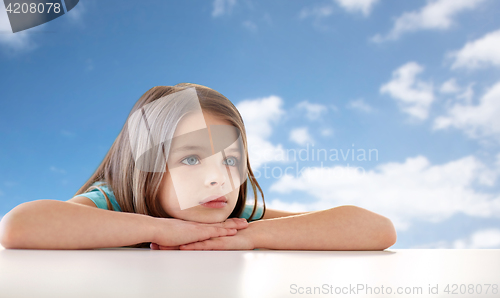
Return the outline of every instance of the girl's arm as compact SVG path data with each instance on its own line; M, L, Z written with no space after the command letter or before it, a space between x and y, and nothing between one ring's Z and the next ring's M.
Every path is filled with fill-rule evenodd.
M292 250L383 250L393 245L396 241L396 233L392 222L387 218L362 208L351 206L342 206L331 209L311 212L298 215L256 221L250 223L247 229L239 231L235 236L216 238L180 246L180 249L213 250L232 250L262 248L267 249Z
M248 232L251 236L257 248L303 250L383 250L393 245L396 241L397 236L392 222L387 218L362 208L354 206L342 206L326 210L311 212L299 215L258 221L251 223Z
M203 224L168 218L157 218L140 214L105 210L76 203L53 200L37 200L19 205L4 216L0 222L0 244L6 248L35 249L86 249L129 246L140 243L153 242L163 245L178 245L208 239L212 237L226 236L236 234L237 229L243 229L249 225L245 221L229 220L223 223L209 224Z
M299 215L304 214L309 212L291 212L273 209L266 208L264 215L262 219L267 219L283 217L294 215Z

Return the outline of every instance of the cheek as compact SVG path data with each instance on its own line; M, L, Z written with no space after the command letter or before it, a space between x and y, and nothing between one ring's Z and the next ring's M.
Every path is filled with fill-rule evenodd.
M231 192L230 193L231 199L232 197L234 204L232 205L236 205L237 200L239 195L239 191L240 187L235 185L235 190L234 190Z
M177 197L173 187L172 181L170 175L166 173L163 178L161 184L159 191L159 195L158 199L159 199L164 210L170 215L171 215L172 211L179 208L179 205L177 201Z
M233 178L233 182L235 187L240 186L241 182L241 170L236 167L230 167L231 175L232 180Z

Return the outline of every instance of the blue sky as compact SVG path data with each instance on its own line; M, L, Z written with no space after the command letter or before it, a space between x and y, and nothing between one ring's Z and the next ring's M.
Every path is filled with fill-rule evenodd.
M354 204L387 216L396 224L399 238L395 248L500 248L500 157L499 153L500 135L500 2L492 0L460 0L407 1L385 0L278 1L235 0L189 1L105 1L82 0L69 14L37 27L12 35L5 10L0 10L0 101L0 217L20 203L41 199L68 200L93 173L120 131L132 106L152 86L190 82L204 85L219 91L236 104L244 118L249 136L251 164L261 175L260 180L268 207L295 211L324 209L347 204ZM313 148L338 153L338 159L279 160L280 152L306 150ZM371 149L378 153L378 159L364 160L358 155Z

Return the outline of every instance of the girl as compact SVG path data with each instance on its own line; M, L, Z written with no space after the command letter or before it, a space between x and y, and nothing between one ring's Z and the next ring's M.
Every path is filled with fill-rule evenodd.
M21 204L5 215L0 223L0 244L6 248L45 249L86 249L110 247L150 247L154 249L208 250L249 250L258 248L292 250L381 250L392 246L396 240L396 234L390 219L355 206L342 206L322 211L294 213L265 208L263 193L253 174L248 158L247 143L243 120L234 105L220 93L201 85L183 83L172 86L157 86L145 93L134 106L123 128L99 167L86 183L79 189L74 197L67 201L39 200ZM258 199L261 193L262 204Z

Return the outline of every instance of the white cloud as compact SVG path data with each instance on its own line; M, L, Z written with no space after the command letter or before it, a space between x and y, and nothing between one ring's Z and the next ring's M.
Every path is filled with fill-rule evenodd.
M338 4L348 12L357 13L359 12L366 16L370 14L372 7L380 0L335 0Z
M451 78L442 84L440 88L440 92L446 94L451 94L456 93L460 91L460 87L458 86L455 78Z
M300 127L302 128L297 128L292 130L290 133L289 139L294 142L300 145L304 145L308 143L312 143L313 139L310 135L307 127Z
M12 33L12 30L5 7L4 5L0 5L0 44L4 45L10 50L26 50L30 49L34 46L31 40L27 31L21 31L16 33Z
M218 17L222 16L226 14L230 14L232 10L232 9L236 4L236 0L214 0L213 5L212 17Z
M312 121L317 120L321 118L323 114L327 113L328 109L326 106L319 104L309 103L308 101L305 101L298 103L296 107L301 110L305 110L306 112L306 117L310 120Z
M475 83L470 83L464 91L463 89L463 92L457 96L457 99L462 100L464 103L469 104L471 103L474 96L474 91L473 87Z
M373 41L378 42L389 40L395 40L405 33L423 30L445 30L450 28L454 23L454 19L456 15L464 11L473 9L486 0L429 0L427 4L418 11L406 12L396 19L393 27L389 33L385 36L378 34L372 38Z
M328 27L321 24L322 20L332 15L335 9L334 5L328 4L322 5L317 5L313 7L306 7L302 9L299 13L299 19L313 18L313 25L320 29L324 29ZM350 13L361 13L365 16L369 16L373 6L380 0L333 0L333 2L336 2L341 8Z
M268 140L271 135L273 130L272 125L277 123L285 112L282 108L283 100L277 96L270 96L268 97L241 101L236 106L243 118L247 134L247 138L249 149L250 161L253 168L256 169L266 162L280 161L276 156L282 156L283 148L281 144L274 145Z
M494 248L500 248L500 229L492 228L490 229L480 230L472 234L469 238L457 240L453 243L453 247L462 249L463 248L477 249Z
M461 49L455 52L449 54L447 55L455 60L452 65L452 69L463 68L474 69L489 66L500 66L500 30L491 32L479 39L469 42Z
M468 237L457 239L453 241L439 241L439 242L420 245L413 248L421 248L456 249L500 249L500 229L496 228L490 228L486 229L479 230L468 236Z
M248 135L256 135L262 138L268 138L272 132L272 124L277 123L284 114L284 110L282 109L283 101L280 97L272 95L272 96L261 98L246 100L239 102L236 106L245 121L246 130Z
M437 130L452 127L463 130L470 138L495 137L500 136L500 80L484 94L478 105L462 104L455 104L447 111L447 115L439 117L435 119L433 128Z
M297 212L314 211L316 210L310 209L310 206L306 204L295 202L290 203L286 202L284 202L280 199L274 199L270 201L266 201L266 208L274 209L279 210L285 210L291 212Z
M368 113L373 112L373 108L362 99L356 99L358 100L353 100L349 102L346 106L348 108L357 110Z
M434 99L433 84L418 80L417 77L425 68L414 62L410 62L405 64L393 72L392 76L392 80L387 83L379 89L382 94L387 93L398 102L399 107L406 113L418 119L423 120L427 118L429 109Z
M500 217L500 195L494 195L474 190L474 186L479 185L489 187L493 186L499 173L498 169L490 169L473 156L468 156L440 165L432 165L426 157L420 155L412 158L408 158L402 163L392 162L381 164L372 170L366 171L358 168L337 166L333 167L311 168L306 169L299 177L288 175L282 177L270 187L271 192L286 194L295 191L305 192L305 197L310 197L311 201L305 201L295 207L300 206L305 211L326 209L341 205L356 205L389 217L395 224L397 230L405 230L415 221L441 222L458 213L479 217ZM282 204L282 209L287 210L287 202L278 201L274 204Z
M442 84L439 90L440 93L450 96L454 95L456 97L452 100L448 100L446 104L448 108L453 104L458 102L462 102L467 104L471 103L474 96L474 90L473 88L475 84L474 82L470 83L465 87L458 84L455 78L451 78Z
M457 83L455 78L451 78L442 84L439 90L440 94L444 94L449 96L454 95L455 97L453 100L447 99L446 106L448 110L452 105L458 103L456 102L461 102L467 104L471 103L474 96L474 90L473 88L475 84L474 82L467 85L467 87L462 87Z

